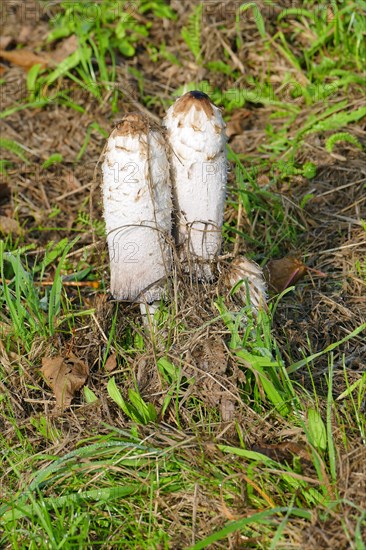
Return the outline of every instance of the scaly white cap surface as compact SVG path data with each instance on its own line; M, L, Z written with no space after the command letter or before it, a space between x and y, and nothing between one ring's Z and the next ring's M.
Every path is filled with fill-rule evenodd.
M108 140L102 168L103 174L103 191L104 213L110 259L111 279L111 292L115 299L125 301L151 302L160 298L163 294L164 282L171 270L171 213L172 209L169 167L164 141L158 129L152 128L144 116L135 113L126 115L112 132Z
M243 280L244 282L237 290L234 295L243 307L248 303L248 299L254 313L257 314L260 308L266 309L267 289L262 270L256 263L243 256L239 256L232 261L224 275L224 284L228 290L232 289L236 284ZM248 295L247 288L249 292L249 297Z
M220 253L227 177L227 161L225 125L220 111L203 92L191 91L179 98L168 110L164 122L167 132L167 138L171 150L170 154L171 174L173 190L173 200L175 212L176 237L180 258L186 270L189 270L199 278L210 280L213 274L211 264Z

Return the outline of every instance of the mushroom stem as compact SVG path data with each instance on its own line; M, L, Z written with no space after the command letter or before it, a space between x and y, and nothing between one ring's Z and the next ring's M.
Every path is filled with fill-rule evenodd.
M150 332L152 328L156 328L156 323L154 318L155 312L159 309L160 301L155 301L151 303L144 302L146 303L140 302L140 310L144 327Z

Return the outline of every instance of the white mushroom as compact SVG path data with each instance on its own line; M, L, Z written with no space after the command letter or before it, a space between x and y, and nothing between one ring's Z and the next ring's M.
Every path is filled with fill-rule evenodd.
M212 103L206 94L196 91L191 91L182 96L169 108L164 121L171 153L170 161L173 192L173 201L175 212L175 237L180 259L185 271L189 271L199 278L209 280L213 278L213 265L221 249L222 231L227 175L227 160L225 126L220 110Z
M230 264L223 274L222 280L227 290L231 290L242 281L242 283L235 291L234 296L240 303L243 306L250 304L254 314L258 313L259 309L267 309L266 301L267 297L267 289L262 270L255 262L249 260L243 256L237 256Z
M171 250L171 192L168 161L165 150L165 144L161 134L157 128L151 126L146 117L139 114L127 114L112 132L107 143L103 164L103 189L104 211L110 260L111 278L111 293L116 300L122 301L139 302L144 313L148 304L158 300L163 296L166 277L170 274L172 257Z

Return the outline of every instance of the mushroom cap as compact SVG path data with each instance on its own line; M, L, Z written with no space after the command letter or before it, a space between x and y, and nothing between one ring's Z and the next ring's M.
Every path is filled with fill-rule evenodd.
M205 93L197 91L191 91L180 97L168 110L164 121L164 125L167 129L170 140L180 144L178 150L174 149L175 154L188 161L192 152L197 153L201 152L206 160L212 159L225 148L227 139L225 133L226 125L222 117L220 109L213 104L210 99Z
M248 299L254 313L258 313L259 308L266 309L267 291L266 283L263 276L263 272L259 265L244 256L237 256L223 272L222 282L227 290L230 290L241 281L245 281L235 292L234 297L243 306L247 305ZM248 297L247 287L249 292Z

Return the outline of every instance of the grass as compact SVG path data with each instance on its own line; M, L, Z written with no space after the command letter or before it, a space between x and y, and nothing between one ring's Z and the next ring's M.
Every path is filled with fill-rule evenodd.
M341 318L342 330L313 346L310 325L291 326L290 313L299 306L295 299L282 309L294 288L270 299L269 310L254 318L248 306L239 307L232 297L211 288L173 284L173 299L155 314L155 332L151 335L142 327L137 309L105 301L108 276L103 229L98 204L91 211L87 200L57 203L57 192L37 222L22 187L14 193L15 209L24 229L19 236L5 235L0 244L0 413L2 461L0 472L0 546L6 548L191 548L288 548L327 547L318 529L341 548L363 549L366 530L365 501L359 490L364 470L366 374L353 378L347 344L362 349L365 322L354 325ZM79 47L55 69L32 68L27 77L27 98L7 106L1 117L9 120L20 113L48 112L51 107L77 118L84 129L76 148L49 150L40 158L19 137L1 138L6 175L11 178L19 163L36 188L37 181L28 167L42 165L40 180L57 185L68 162L74 163L76 176L95 165L107 134L100 112L111 116L125 106L123 94L118 91L119 65L139 58L140 65L128 64L128 72L135 79L139 106L160 115L170 100L150 87L149 63L167 63L171 71L189 71L193 62L205 77L184 87L207 91L222 106L228 123L239 108L265 114L261 137L246 153L229 147L230 185L224 229L225 249L231 250L237 238L260 263L295 249L306 251L303 240L312 219L306 208L315 195L320 162L309 153L313 137L322 143L321 155L335 155L343 148L361 156L365 144L357 125L366 114L362 102L365 14L365 2L330 3L327 9L309 0L300 7L277 11L274 21L255 2L236 7L234 17L218 26L226 40L218 54L209 50L207 5L193 5L182 25L173 10L162 1L132 3L105 1L95 4L61 2L49 21L48 44L76 35ZM90 365L90 377L69 411L53 411L54 399L38 371L43 357L75 353ZM179 47L170 48L155 28L163 24L173 25ZM245 49L245 31L249 31L263 62ZM355 259L356 280L365 280L362 259ZM249 67L243 77L237 63L244 50ZM88 94L83 105L69 87ZM115 353L115 369L109 373L107 359ZM96 112L96 120L87 118L88 111ZM44 95L52 91L52 106ZM175 94L181 93L179 77Z

